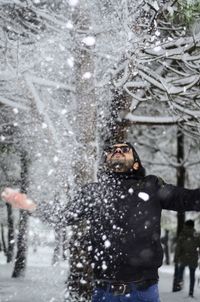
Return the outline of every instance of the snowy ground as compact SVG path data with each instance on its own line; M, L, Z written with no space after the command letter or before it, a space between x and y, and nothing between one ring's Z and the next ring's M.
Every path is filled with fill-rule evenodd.
M9 265L5 263L5 259L0 252L0 302L63 302L63 295L65 286L64 282L66 279L68 269L66 263L62 263L58 266L54 267L51 266L52 249L46 247L38 249L37 253L33 253L31 249L29 251L28 266L25 278L19 279L14 279L10 277L14 265ZM173 266L163 266L160 270L160 280L159 285L161 300L163 302L178 302L189 301L191 300L187 297L188 291L188 272L186 272L185 288L182 292L174 293L171 292L173 275ZM195 299L190 299L193 301L200 301L200 288L196 283L195 292Z
M172 293L173 276L174 270L173 265L169 266L164 265L160 268L159 273L160 279L159 284L159 288L161 300L161 302L173 302L196 301L200 301L200 285L196 284L198 283L196 282L194 293L194 299L188 297L189 287L189 272L186 268L185 277L184 289L180 292L178 292ZM197 279L199 278L199 268L196 275Z

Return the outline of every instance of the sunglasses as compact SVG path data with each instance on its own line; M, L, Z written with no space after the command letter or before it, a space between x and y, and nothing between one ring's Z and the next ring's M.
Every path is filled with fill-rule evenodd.
M112 146L114 147L110 147L104 152L109 153L115 153L117 149L119 149L124 153L128 153L130 151L130 147L128 146Z

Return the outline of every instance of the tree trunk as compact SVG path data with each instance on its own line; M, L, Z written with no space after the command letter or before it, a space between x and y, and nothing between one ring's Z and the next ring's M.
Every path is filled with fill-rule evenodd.
M177 160L179 164L184 161L184 135L182 131L180 130L178 130L177 137ZM177 168L177 186L182 187L184 187L185 183L185 167L182 165ZM177 223L178 221L177 228L177 237L178 237L183 227L185 219L185 213L183 212L178 212L177 215Z
M60 228L56 228L56 226L54 230L55 234L55 246L52 259L52 265L55 265L59 263L61 259L61 252L62 242L61 244L62 240L62 229Z
M67 251L69 247L69 240L67 235L67 231L66 228L63 228L62 233L62 254L63 260L67 260Z
M88 73L94 74L94 63L89 51L80 47L80 49L76 48L75 52L76 72L76 82L77 114L78 118L76 122L76 131L78 135L80 144L79 149L81 156L76 158L76 164L74 170L76 188L84 184L93 181L94 181L95 176L96 134L96 100L95 98L93 77L89 80L85 78L85 74ZM85 222L78 225L78 233L76 227L72 227L75 234L71 239L69 244L70 254L70 275L68 279L68 287L69 291L72 296L68 299L73 300L77 295L79 301L83 299L90 301L91 300L92 288L91 284L92 276L90 269L90 259L87 248L88 243L87 239L88 235ZM74 12L74 18L79 20L78 24L80 31L89 29L90 25L90 19L87 10L87 4L83 2L84 10L79 9ZM79 268L80 258L83 266Z
M183 162L184 158L184 136L183 132L179 129L178 128L177 137L177 162L179 163ZM181 187L184 187L185 181L185 167L182 165L180 165L177 169L177 185ZM177 239L183 227L185 219L185 213L183 212L178 212L177 215ZM172 291L175 292L180 290L180 287L178 281L178 265L179 264L175 263L174 271L174 275L173 286Z
M7 255L7 250L6 243L5 239L4 228L3 224L1 224L1 231L2 245L2 249L5 255L6 257Z
M14 254L15 239L14 236L14 222L13 213L11 205L7 204L6 203L7 207L8 223L8 240L7 257L7 263L8 263L12 262Z
M22 276L24 276L26 267L27 250L28 230L28 213L25 211L21 210L20 212L19 225L19 231L17 245L17 253L15 261L15 265L12 277L16 278ZM27 153L24 151L22 151L21 156L21 192L25 193L27 192L28 182L28 162Z
M118 142L125 142L127 138L127 131L128 123L122 122L124 121L119 121L120 112L125 111L127 108L127 104L128 106L129 99L119 92L115 92L113 95L113 99L111 105L111 109L110 124L108 125L109 129L110 136L109 139L109 144L115 143Z

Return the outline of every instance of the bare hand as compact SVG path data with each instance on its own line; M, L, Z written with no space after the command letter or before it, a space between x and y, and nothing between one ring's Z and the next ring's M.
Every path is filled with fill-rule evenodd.
M6 202L12 205L12 207L21 209L26 210L33 212L36 208L37 207L35 203L30 199L28 198L26 194L22 193L19 192L11 188L5 188L1 194L1 198Z

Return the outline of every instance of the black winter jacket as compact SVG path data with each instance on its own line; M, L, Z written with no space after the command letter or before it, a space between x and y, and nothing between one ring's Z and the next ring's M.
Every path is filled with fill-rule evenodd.
M90 230L91 244L88 248L91 253L92 263L95 279L102 279L128 282L128 281L152 279L158 279L158 268L162 265L163 253L160 241L160 222L162 209L178 211L200 211L200 189L191 190L178 187L164 183L161 178L151 175L143 177L134 174L114 173L104 177L103 176L99 182L86 185L78 192L74 200L68 205L63 214L60 215L62 225L68 225L73 224L82 219L86 219L88 227Z
M177 263L181 263L182 265L189 266L194 268L198 266L198 249L200 246L200 234L196 233L195 229L187 226L184 226L184 227L178 238L177 247L176 245L175 262Z

